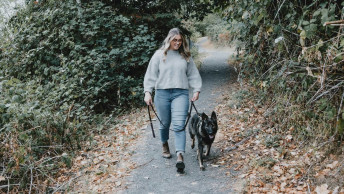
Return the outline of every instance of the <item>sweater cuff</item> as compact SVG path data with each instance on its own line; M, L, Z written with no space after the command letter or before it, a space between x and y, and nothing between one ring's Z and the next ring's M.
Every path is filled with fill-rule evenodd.
M144 93L149 92L151 95L153 90L154 89L151 89L145 88L144 91Z
M199 89L193 89L193 93L200 92L202 91Z

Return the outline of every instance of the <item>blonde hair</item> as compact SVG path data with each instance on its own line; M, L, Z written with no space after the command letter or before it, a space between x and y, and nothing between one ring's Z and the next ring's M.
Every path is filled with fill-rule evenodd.
M174 36L180 35L182 39L182 44L179 48L178 50L179 52L184 58L188 63L191 56L188 43L184 35L179 28L172 28L169 32L167 36L163 42L162 47L161 46L160 50L163 50L164 56L163 60L165 61L167 55L167 51L168 51L170 47L170 42L176 37Z

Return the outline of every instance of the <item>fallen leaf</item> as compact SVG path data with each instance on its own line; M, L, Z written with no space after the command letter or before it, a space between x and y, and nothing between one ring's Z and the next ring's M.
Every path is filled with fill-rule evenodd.
M290 174L295 174L296 171L295 168L291 168L289 171Z
M318 186L316 187L315 192L318 194L328 194L331 192L327 189L328 187L328 185L326 184L322 184L324 185Z
M291 127L290 127L289 131L291 132L295 130L293 126Z
M285 186L288 184L285 182L284 182L282 183L281 183L280 187L282 192L286 191L285 190Z
M0 177L0 181L2 181L6 180L5 177L1 176Z
M331 164L326 165L327 168L333 169L337 166L338 162L339 161L335 161Z
M279 175L283 174L283 169L280 168L280 166L276 165L273 167L273 170L279 174Z
M118 181L114 184L118 187L121 186L122 183L119 181Z
M81 156L79 156L74 160L79 161L83 159L83 157Z
M318 177L327 175L330 171L330 169L325 169L321 171L317 173L316 173L315 177L317 178Z
M288 143L291 142L293 138L292 135L287 135L285 138L285 139Z
M299 191L304 191L306 189L307 185L302 185L304 186L298 186L297 189Z

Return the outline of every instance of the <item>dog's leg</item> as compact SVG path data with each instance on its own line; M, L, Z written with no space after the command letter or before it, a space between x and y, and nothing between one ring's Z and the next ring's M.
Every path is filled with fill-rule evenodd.
M201 171L202 170L206 169L205 168L203 164L203 146L200 142L198 145L198 158Z
M192 128L190 126L189 128L189 133L192 140L191 146L192 150L195 146L195 136L192 132Z
M192 139L191 148L193 149L195 146L195 137L193 136L190 138Z
M209 156L210 152L211 144L207 145L205 156Z
M191 146L192 150L195 146L195 133L193 133L192 123L190 123L189 128L189 133L192 140Z

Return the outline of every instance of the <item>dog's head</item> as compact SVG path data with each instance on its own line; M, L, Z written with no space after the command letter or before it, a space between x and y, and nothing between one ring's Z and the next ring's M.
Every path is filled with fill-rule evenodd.
M216 113L213 111L210 118L204 113L201 114L202 122L202 130L204 130L206 132L210 139L214 139L218 129Z

